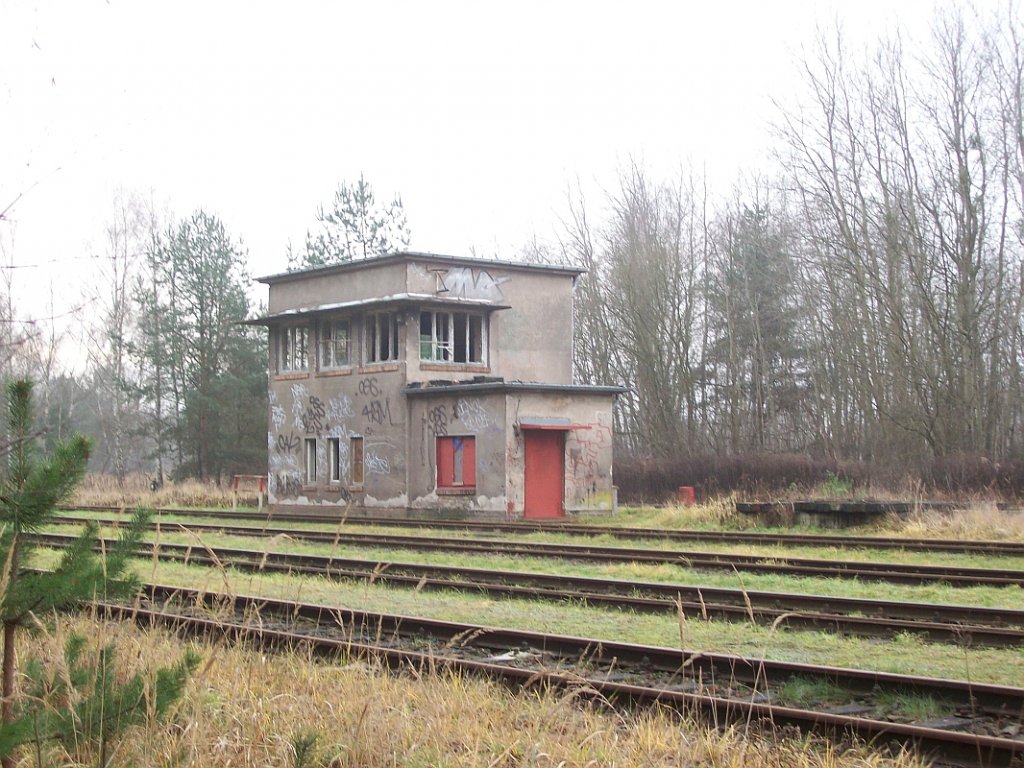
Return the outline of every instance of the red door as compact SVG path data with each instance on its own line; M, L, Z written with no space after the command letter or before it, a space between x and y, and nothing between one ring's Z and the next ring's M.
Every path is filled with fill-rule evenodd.
M530 519L563 517L564 512L563 506L564 486L564 432L557 430L524 430L525 476L525 498L524 517Z

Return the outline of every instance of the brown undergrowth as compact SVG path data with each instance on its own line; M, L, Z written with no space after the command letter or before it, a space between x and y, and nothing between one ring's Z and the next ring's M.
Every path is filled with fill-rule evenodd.
M890 519L886 525L894 527L907 537L966 539L1024 540L1024 511L999 509L994 503L978 502L964 508L950 511L916 511L904 519Z
M886 515L873 525L827 530L831 534L867 535L918 538L1015 540L1024 541L1024 511L1017 509L1000 509L994 502L976 501L967 503L961 508L942 510L921 508L906 515ZM796 528L796 520L785 504L780 504L775 511L756 514L740 514L735 509L736 496L714 498L692 506L671 505L662 507L622 507L618 515L595 518L595 523L670 529L696 528L730 530L781 529ZM793 532L819 532L805 527Z
M839 750L824 744L789 738L765 728L715 730L658 710L624 715L585 704L573 692L511 691L498 684L457 675L423 675L388 671L373 663L341 658L331 661L313 660L303 653L269 653L201 640L195 646L204 659L169 723L152 723L127 734L117 746L111 765L265 766L395 767L438 766L539 767L644 766L776 766L780 768L849 768L920 765L907 754L889 757L862 747ZM24 655L58 654L64 633L75 629L100 644L115 639L127 673L157 666L181 654L182 641L167 632L83 619L62 620L62 628L20 649ZM96 757L85 752L70 755L49 745L24 753L20 765L87 765Z
M168 480L154 492L151 487L152 478L142 475L129 475L119 484L114 476L91 473L87 475L75 491L70 503L86 505L123 506L223 508L232 506L232 493L229 481L219 486L215 483L189 479L176 481ZM247 488L239 493L239 504L255 504L255 492Z

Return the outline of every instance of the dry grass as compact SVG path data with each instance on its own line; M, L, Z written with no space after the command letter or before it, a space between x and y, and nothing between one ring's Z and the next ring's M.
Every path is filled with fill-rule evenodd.
M946 512L921 510L914 513L905 520L888 521L902 534L909 537L927 537L957 539L973 539L1024 540L1024 510L999 510L994 503L976 502L963 509Z
M121 486L112 475L89 474L77 488L71 500L73 504L134 507L138 506L163 507L230 508L232 504L232 494L229 480L220 486L213 482L202 482L197 480L167 481L156 492L152 491L150 485L152 478L144 475L129 475ZM256 505L255 491L240 490L238 503Z
M863 748L838 750L830 746L791 739L764 729L745 735L735 728L721 733L665 712L649 711L626 715L611 713L584 704L570 692L509 691L497 684L450 674L438 677L396 673L357 661L318 662L299 654L273 655L207 642L197 648L206 661L191 682L171 725L154 723L129 734L117 745L112 765L137 765L394 767L441 766L535 767L648 766L775 766L779 768L848 768L921 765L905 754L891 759ZM116 639L119 658L134 671L168 663L180 655L182 644L168 633L115 624L95 624L83 618L67 622L64 629L32 642L31 653L57 655L68 625L99 643ZM86 751L68 756L50 744L40 754L44 765L86 765L96 759ZM20 765L37 765L36 752L25 753ZM295 748L304 743L309 747L300 762Z
M973 501L963 508L946 511L921 509L905 517L891 515L881 518L877 525L826 530L830 534L871 535L918 538L1017 540L1024 541L1024 510L1000 510L993 501ZM735 510L736 496L715 498L693 506L680 506L625 508L618 515L592 519L603 524L674 529L694 528L735 530L795 528L793 517L783 509L771 516L739 514ZM816 532L802 526L798 532Z
M734 528L757 522L749 517L735 512L736 495L730 495L713 498L690 506L676 504L661 506L621 507L619 514L597 517L581 518L580 522L591 520L602 524L670 529L705 528Z

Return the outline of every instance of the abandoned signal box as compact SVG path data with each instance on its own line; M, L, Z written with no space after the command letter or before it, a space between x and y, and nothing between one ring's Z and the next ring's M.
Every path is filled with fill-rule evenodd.
M622 388L572 383L573 287L584 270L573 267L528 264L400 251L375 258L259 278L269 286L269 314L252 321L269 329L269 503L321 509L389 510L396 513L461 512L483 516L538 519L612 508L613 400Z

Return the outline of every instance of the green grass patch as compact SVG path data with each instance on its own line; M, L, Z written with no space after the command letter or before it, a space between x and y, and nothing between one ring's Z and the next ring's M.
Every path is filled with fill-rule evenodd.
M834 561L867 562L906 565L940 565L954 567L1024 571L1024 557L964 553L928 552L828 546L749 544L707 541L684 542L667 539L620 539L608 534L582 537L577 535L542 532L516 534L415 527L373 526L350 521L343 524L290 522L284 516L268 520L265 525L257 522L238 521L232 524L250 527L257 532L265 528L286 527L304 531L361 533L383 535L431 536L441 535L451 539L499 539L527 543L584 544L599 546L758 556L767 561L779 561L789 558L801 558ZM220 521L195 515L172 516L162 515L159 522L173 527L195 523L215 523ZM83 517L98 517L91 513L81 513Z
M500 599L454 591L418 592L372 584L268 574L264 575L140 560L137 565L141 578L195 588L313 601L340 607L572 635L706 651L715 651L765 658L998 683L1017 686L1024 685L1024 649L975 649L939 644L926 644L913 637L899 637L889 642L872 639L847 638L821 632L777 630L746 623L707 622L694 618L682 619L669 615L653 615L518 599ZM52 562L57 553L48 553Z
M779 687L777 691L775 703L796 707L805 708L812 705L819 706L833 706L845 704L853 700L853 694L848 690L834 684L829 681L816 678L794 677Z
M197 532L187 533L173 528L150 534L147 540L200 546L245 548L261 551L313 554L378 561L500 569L570 576L583 576L687 585L692 586L810 594L829 596L1019 609L1024 605L1024 589L1018 586L1002 587L981 586L954 587L941 583L905 585L847 579L759 574L709 570L702 571L675 564L591 563L541 558L467 553L421 552L410 550L303 542L285 537L271 539ZM103 535L114 536L113 529L103 529ZM67 527L51 529L59 532L67 532Z
M879 692L875 698L876 705L881 712L889 718L916 721L932 720L950 716L954 714L955 708L948 703L938 700L931 696L901 692Z

